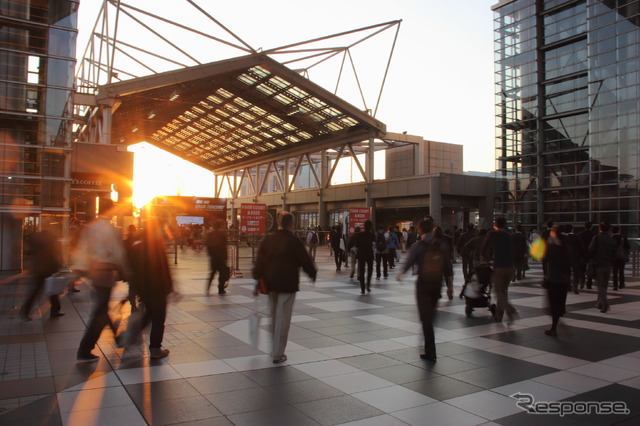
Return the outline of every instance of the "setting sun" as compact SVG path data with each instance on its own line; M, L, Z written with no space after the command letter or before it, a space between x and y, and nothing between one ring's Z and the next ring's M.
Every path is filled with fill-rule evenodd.
M129 146L128 150L134 153L133 194L133 205L139 209L157 196L170 195L213 197L215 192L215 182L213 173L145 142Z

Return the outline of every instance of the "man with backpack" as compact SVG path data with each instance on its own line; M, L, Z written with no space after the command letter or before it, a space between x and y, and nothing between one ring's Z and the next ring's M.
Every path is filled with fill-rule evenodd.
M315 260L316 253L319 242L319 238L320 238L318 233L317 228L312 228L308 234L307 235L307 239L306 239L310 256L311 256L312 260L316 261Z
M424 352L420 352L420 358L433 362L437 360L433 322L435 317L437 303L441 296L443 278L446 283L448 300L453 299L453 267L448 246L442 237L440 231L436 236L433 232L434 228L433 218L428 216L418 224L418 229L421 239L412 247L407 261L400 270L397 279L401 279L402 274L416 265L418 270L416 285L416 296L419 314L422 324L425 343Z
M390 240L387 232L385 232L385 226L379 226L377 231L375 235L375 249L376 271L376 279L380 279L381 275L381 265L382 263L384 279L388 278L388 262L389 248L388 248Z

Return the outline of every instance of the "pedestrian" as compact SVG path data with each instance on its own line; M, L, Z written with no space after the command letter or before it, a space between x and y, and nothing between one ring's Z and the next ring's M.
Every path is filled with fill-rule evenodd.
M350 258L351 270L350 278L353 279L355 273L357 269L357 246L354 244L358 241L356 235L361 232L360 226L356 226L354 230L354 234L350 236L347 245L347 250Z
M428 217L417 225L421 239L412 247L407 260L399 272L397 277L400 281L403 274L416 264L418 271L416 285L416 297L419 314L422 324L424 339L424 351L420 353L420 358L430 361L435 362L437 358L435 342L435 334L433 326L438 300L443 296L441 295L443 279L446 283L448 300L453 299L453 269L448 246L442 237L442 231L438 231L439 227L434 229L433 219Z
M307 234L306 241L308 246L309 254L314 262L316 256L317 248L320 241L320 237L317 229L312 228Z
M513 242L513 253L514 265L516 269L514 280L520 280L524 278L525 268L527 263L528 247L526 239L521 225L517 225L514 232L512 236Z
M580 289L582 289L586 286L587 289L592 289L593 280L595 271L595 267L591 268L588 267L592 260L595 261L592 255L589 251L588 248L595 235L597 235L597 230L593 228L593 225L591 221L586 221L584 225L584 230L579 234L583 247L583 251L585 255L581 262L584 273L581 278Z
M227 236L225 230L225 222L219 219L214 222L212 231L207 234L206 241L206 246L209 259L210 270L205 289L205 295L209 295L210 287L216 273L218 273L218 294L222 295L226 294L226 290L230 276L230 271L227 262L228 258L227 251Z
M62 262L61 251L55 235L46 229L33 234L28 241L28 247L32 257L32 264L29 269L32 281L32 289L21 309L21 315L25 321L31 321L31 311L34 303L43 290L46 278L57 272L62 266ZM54 318L63 316L58 294L52 294L49 296L50 306L50 317Z
M285 353L293 308L296 294L299 290L299 271L301 267L314 283L316 280L317 270L311 257L305 249L303 243L293 234L294 224L294 216L288 212L283 212L278 216L279 230L267 236L262 242L259 249L252 273L254 278L258 281L263 280L268 292L272 319L271 325L272 341L272 355L273 363L281 363L287 360ZM258 285L254 293L258 293Z
M543 286L547 291L547 295L550 313L552 318L552 323L550 329L545 330L545 334L551 336L557 336L557 327L560 317L566 313L566 300L568 291L571 286L571 272L570 249L566 241L566 237L561 233L559 225L553 225L550 231L547 241L546 249L543 261L547 266L547 273L544 277Z
M402 228L402 232L401 230L402 236L401 241L402 249L402 253L405 253L407 249L408 234L409 234L406 228Z
M598 293L596 306L602 313L606 313L610 308L607 297L607 289L612 269L616 256L616 251L617 247L616 242L612 237L610 233L610 225L605 221L601 221L599 225L599 232L592 240L588 247L588 251L595 261L595 274L596 284L598 288Z
M570 266L571 268L571 288L574 294L579 294L579 288L581 280L584 280L584 271L582 265L582 261L585 257L584 248L579 236L573 232L573 225L567 224L565 228L563 243L567 246Z
M124 242L126 254L127 254L127 260L130 266L132 259L134 246L139 243L140 238L139 237L137 227L132 224L127 227L127 237ZM136 297L137 299L137 284L136 279L133 275L129 277L128 284L128 294L126 299L122 301L122 305L127 301L129 301L132 314L133 313L138 311Z
M353 244L357 252L357 262L358 266L357 273L358 279L360 283L361 295L365 295L365 290L370 293L371 289L371 281L373 270L375 235L373 232L373 222L367 219L364 223L364 230L355 235L354 234L355 240ZM366 277L365 274L365 265L366 267Z
M388 268L389 238L388 234L385 230L385 226L379 226L379 227L375 235L375 249L376 271L376 279L380 279L381 275L381 265L382 267L382 272L384 275L384 279L388 278Z
M506 230L506 219L501 216L495 219L494 229L488 232L480 250L481 254L481 261L487 262L491 259L493 263L492 284L492 289L497 301L495 320L500 323L506 313L512 323L518 311L510 304L508 296L508 287L515 273L513 258L513 243L511 233ZM491 255L487 255L490 251Z
M625 282L624 273L625 265L629 260L630 245L626 236L620 233L619 225L612 228L612 236L616 242L617 249L616 250L616 257L614 261L612 272L613 276L613 290L616 291L625 287Z
M341 226L337 225L332 228L330 232L330 243L334 257L336 267L336 271L341 271L341 266L343 259L343 251L342 244L343 246L341 231Z
M129 342L133 341L150 322L151 326L149 340L149 358L163 358L169 355L169 349L162 348L163 337L167 312L167 298L173 291L173 283L163 239L163 230L156 218L147 219L144 229L132 249L131 264L132 275L137 283L137 288L143 307L142 319L137 329L127 330L127 333L132 332L133 336L125 336ZM120 346L121 337L116 339Z
M388 248L387 258L388 268L391 269L395 268L395 261L399 260L396 256L398 250L400 246L399 240L396 233L394 231L394 226L389 226L385 234L385 238L388 240L388 244L387 248Z
M117 330L109 315L109 304L113 287L118 279L128 280L130 274L121 232L110 223L113 213L114 202L107 198L100 198L99 203L99 216L86 226L83 230L79 240L75 258L73 262L73 270L90 279L92 284L94 301L90 319L77 351L77 359L78 363L98 361L99 357L91 352L94 348L105 326L109 326L115 336Z
M457 244L457 253L461 256L462 262L462 271L465 282L469 277L473 268L473 260L471 256L471 250L465 250L465 245L472 239L476 236L476 231L474 225L470 223L466 225L466 230L458 237Z
M473 238L466 243L463 249L463 253L468 256L472 259L472 270L483 262L481 259L481 248L487 234L487 229L482 228L478 231L478 235Z

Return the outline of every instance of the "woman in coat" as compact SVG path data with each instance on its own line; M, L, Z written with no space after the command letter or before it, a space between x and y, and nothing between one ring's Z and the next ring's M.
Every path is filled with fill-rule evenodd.
M569 249L562 234L559 231L559 225L554 225L551 229L543 262L546 267L547 274L544 278L543 286L547 291L549 307L552 318L551 329L545 330L545 334L551 336L557 336L557 327L560 317L566 313L566 303L567 293L571 285L571 264L569 254Z

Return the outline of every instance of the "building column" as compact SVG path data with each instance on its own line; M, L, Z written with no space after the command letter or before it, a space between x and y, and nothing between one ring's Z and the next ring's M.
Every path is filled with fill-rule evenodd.
M493 214L493 203L490 203L488 198L479 198L478 206L479 220L478 227L488 229L490 230L493 224L494 219Z
M434 218L434 224L441 225L441 221L442 217L441 213L442 209L441 182L441 178L440 175L429 178L429 214Z

